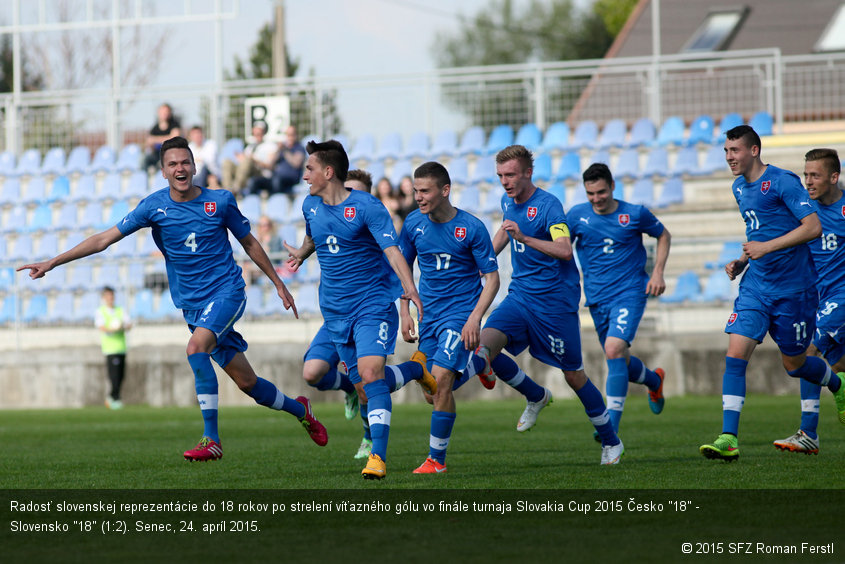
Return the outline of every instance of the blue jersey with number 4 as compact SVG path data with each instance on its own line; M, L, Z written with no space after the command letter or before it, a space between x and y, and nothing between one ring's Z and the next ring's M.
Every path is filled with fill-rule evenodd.
M835 295L842 296L845 292L845 194L838 201L830 205L823 205L815 201L822 227L822 235L809 243L810 248L818 275L817 287L822 300Z
M144 198L117 226L123 235L128 235L144 227L151 227L154 242L164 255L172 300L177 308L190 310L205 307L209 299L216 295L242 289L245 285L240 268L235 262L228 236L228 230L239 240L250 233L250 222L240 213L234 196L228 190L210 190L203 187L200 196L188 202L176 202L170 196L170 188L164 188Z
M809 197L800 180L794 173L768 164L766 169L759 179L750 183L741 176L734 181L732 189L746 226L746 237L748 241L768 241L786 234L799 226L803 218L817 211L815 204ZM758 259L752 260L741 281L741 287L753 290L762 295L784 295L797 293L816 281L816 273L808 245L802 244L796 246L772 252Z

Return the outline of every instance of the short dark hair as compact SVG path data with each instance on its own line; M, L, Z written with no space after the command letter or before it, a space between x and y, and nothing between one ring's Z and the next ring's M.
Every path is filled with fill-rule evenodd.
M433 179L440 188L451 184L451 180L448 171L441 163L434 161L430 161L422 164L414 171L414 179L429 178Z
M762 147L760 137L751 126L745 124L734 127L726 132L726 138L733 141L742 139L748 148L756 145L760 150Z
M495 160L497 164L503 164L508 161L516 159L520 161L524 169L533 168L534 164L532 152L522 145L511 145L500 151L497 153Z
M173 149L184 149L188 151L192 164L194 161L194 157L188 142L184 137L178 136L166 140L162 144L160 150L160 161L163 167L164 163L164 156L167 151Z
M825 148L817 148L809 151L805 154L805 161L822 161L824 162L829 173L841 173L841 162L838 154L835 149Z
M612 174L608 166L603 163L592 163L583 173L582 178L584 183L593 182L600 180L605 180L608 186L613 186L613 179Z
M373 183L371 174L365 170L357 169L352 169L347 174L347 181L357 181L362 183L367 189L367 191L371 191Z
M115 291L113 287L107 285L102 288L102 292L100 293L109 293L109 292L113 294L115 293Z
M313 140L307 143L306 150L309 155L314 155L323 166L330 166L334 171L335 177L342 182L346 182L349 166L349 162L347 154L342 144L334 139L319 143Z

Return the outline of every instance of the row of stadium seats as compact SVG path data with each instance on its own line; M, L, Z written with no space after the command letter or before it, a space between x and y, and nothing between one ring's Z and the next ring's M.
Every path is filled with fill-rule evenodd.
M742 242L729 241L724 243L716 260L705 262L704 267L711 271L707 276L703 284L695 270L687 270L679 275L673 292L660 298L660 302L676 304L688 302L695 303L719 301L726 302L733 301L738 295L738 281L732 282L725 273L724 268L728 263L738 258L742 253Z
M83 146L75 147L68 156L62 147L55 147L48 150L43 159L38 149L30 149L23 152L18 161L14 154L8 151L0 153L0 177L13 178L25 176L46 175L65 175L91 173L130 172L139 171L142 157L140 147L135 144L126 144L117 155L112 148L106 145L102 146L96 150L92 158L90 148Z
M109 201L119 199L143 198L150 192L151 180L147 173L142 171L136 171L126 176L120 173L109 173L101 178L87 173L72 179L65 175L61 175L50 178L42 175L28 177L23 181L16 177L8 177L3 180L0 189L0 206L20 204L34 205L59 202Z

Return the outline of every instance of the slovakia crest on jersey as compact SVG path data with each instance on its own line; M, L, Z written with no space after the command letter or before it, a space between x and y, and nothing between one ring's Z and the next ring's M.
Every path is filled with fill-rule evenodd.
M737 318L737 314L738 313L735 312L731 313L728 319L728 326L733 325Z
M771 186L771 181L763 181L761 184L761 191L763 194L767 194Z
M621 226L625 227L626 226L630 223L630 215L628 214L619 214L618 217L618 222Z
M466 228L464 227L455 227L454 231L454 235L455 237L458 241L462 241L465 239L466 235Z
M537 216L538 212L538 208L536 207L528 207L527 212L527 217L529 221L533 221Z
M355 219L356 215L356 208L351 206L349 207L345 207L344 210L344 218L349 222L353 221Z
M841 211L842 216L845 217L845 205L843 205Z
M211 216L215 215L216 211L216 202L206 202L204 205L204 210L207 216L211 217Z

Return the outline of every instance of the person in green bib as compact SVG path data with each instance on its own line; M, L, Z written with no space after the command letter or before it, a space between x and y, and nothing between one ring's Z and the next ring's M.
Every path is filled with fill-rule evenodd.
M125 364L127 348L125 332L131 328L131 321L125 309L115 305L115 292L113 288L107 286L102 289L102 302L95 315L95 323L97 328L101 333L101 348L106 360L107 373L111 386L110 394L106 399L106 405L111 409L119 409L123 406L120 397L121 386L125 375Z

